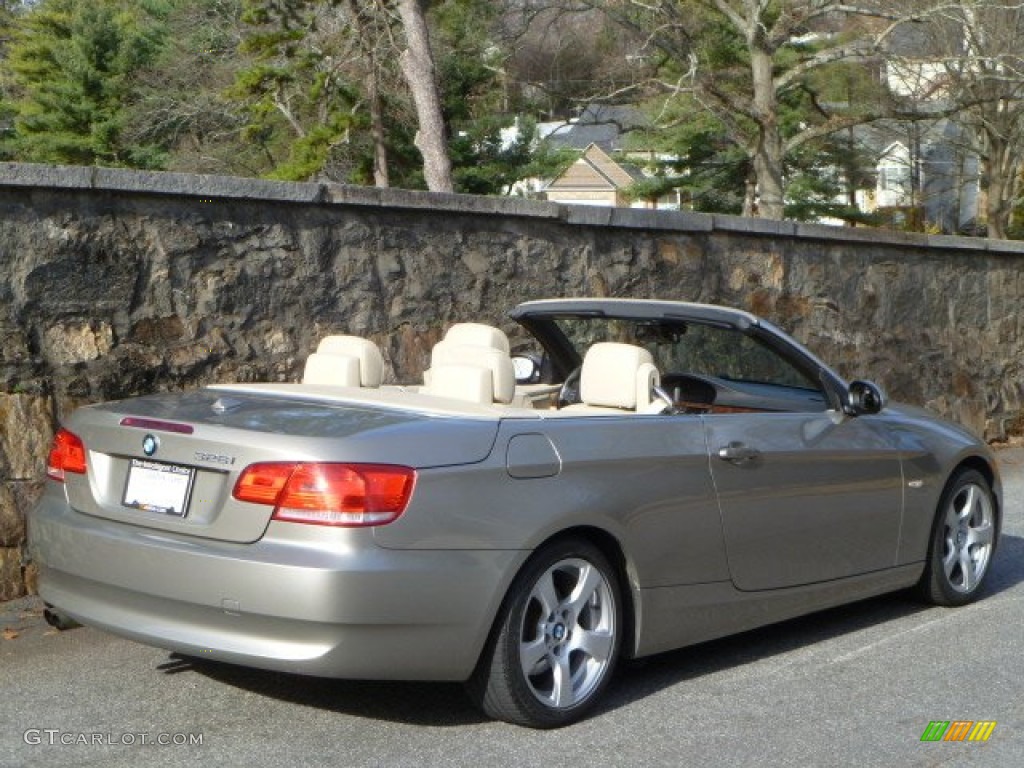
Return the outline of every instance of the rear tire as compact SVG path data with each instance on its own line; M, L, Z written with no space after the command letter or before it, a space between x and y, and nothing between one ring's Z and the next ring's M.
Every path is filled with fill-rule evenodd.
M935 516L925 571L918 586L919 593L929 602L943 606L957 606L967 604L977 598L983 586L995 549L999 527L998 514L990 485L980 472L970 469L962 469L952 477L942 495Z
M561 727L582 718L594 705L610 681L619 653L624 626L620 584L615 570L600 550L584 540L568 539L545 546L529 560L511 586L488 645L466 689L472 699L492 718L535 728Z

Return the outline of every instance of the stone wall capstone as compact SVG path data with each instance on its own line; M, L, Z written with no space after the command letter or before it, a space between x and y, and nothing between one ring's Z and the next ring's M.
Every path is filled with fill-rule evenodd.
M876 379L897 399L929 406L994 441L1024 427L1024 316L1018 309L1024 290L1024 244L668 212L564 206L534 201L120 170L0 164L0 532L0 600L24 591L24 516L40 489L49 441L58 421L79 404L226 381L298 380L306 356L324 334L340 332L369 336L385 351L388 381L415 381L427 364L430 348L451 322L472 319L499 324L516 337L504 313L518 302L534 298L583 295L649 297L727 304L752 310L791 332L846 376Z

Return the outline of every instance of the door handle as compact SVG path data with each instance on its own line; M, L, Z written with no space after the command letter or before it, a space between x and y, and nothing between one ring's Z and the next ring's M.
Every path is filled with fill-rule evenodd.
M738 441L732 441L718 450L718 457L723 460L734 464L739 465L751 462L760 457L760 451L750 447L743 443Z

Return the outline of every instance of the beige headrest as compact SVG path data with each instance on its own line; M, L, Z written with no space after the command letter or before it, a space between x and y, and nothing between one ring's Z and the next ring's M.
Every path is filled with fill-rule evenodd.
M447 331L443 339L445 343L491 347L502 351L506 354L510 354L510 345L506 334L498 328L484 324L476 323L458 323L451 326Z
M580 378L580 393L582 402L591 406L608 407L632 410L642 409L650 405L652 387L660 381L651 353L643 348L632 345L612 342L599 342L591 346L585 355Z
M328 384L342 386L357 386L375 388L380 386L383 376L384 361L380 351L376 344L369 340L360 337L345 335L335 335L326 337L319 343L317 351L308 357L303 377L303 383Z
M480 402L511 403L515 393L515 375L511 359L507 353L493 347L452 343L448 341L441 341L432 350L431 366L428 386L430 391L437 394L445 395L445 385L437 379L439 372L444 368L456 367L464 372L470 367L475 367L489 372L491 396ZM450 370L445 376L449 377L453 375Z

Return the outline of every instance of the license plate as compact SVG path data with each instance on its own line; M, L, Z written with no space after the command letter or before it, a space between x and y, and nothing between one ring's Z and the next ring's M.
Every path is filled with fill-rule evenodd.
M127 507L181 517L185 514L194 477L194 470L187 467L132 458L130 464L122 503Z

